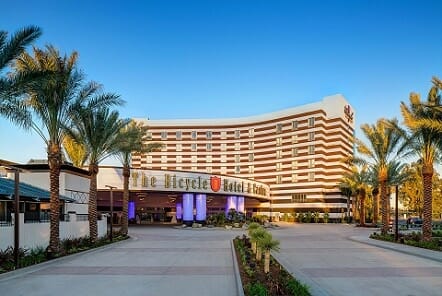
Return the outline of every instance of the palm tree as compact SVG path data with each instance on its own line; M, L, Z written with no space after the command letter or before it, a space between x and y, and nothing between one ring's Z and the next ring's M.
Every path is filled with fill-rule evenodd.
M368 189L369 174L367 165L363 165L360 169L358 166L353 165L350 172L346 173L342 179L341 185L344 185L351 190L352 193L357 194L359 202L359 209L360 225L363 226L365 225L365 203L366 193Z
M379 119L375 125L362 124L361 129L368 140L368 145L358 139L356 140L358 152L362 155L366 157L367 164L369 167L377 172L377 178L380 185L381 199L381 205L382 225L381 232L385 235L388 231L389 225L388 206L387 189L390 163L393 162L400 157L405 154L405 148L402 133L401 133L391 125L397 125L397 120L391 120Z
M34 77L44 75L41 79L34 83L26 83L24 91L26 96L20 96L16 107L17 111L22 106L26 107L25 111L32 115L27 118L30 123L23 126L28 126L36 132L43 140L47 146L48 161L50 173L50 240L48 250L49 254L57 253L59 249L59 178L62 159L62 151L61 146L66 129L70 127L72 120L72 116L79 108L87 103L90 108L94 109L98 107L119 104L120 100L116 98L97 98L92 96L100 90L100 85L92 82L87 84L83 83L84 79L83 74L77 70L77 59L78 55L75 51L69 56L61 57L57 49L49 44L44 50L33 48L33 56L23 52L14 65L13 79L20 77Z
M132 152L144 153L148 153L161 148L163 145L160 143L152 143L144 144L144 137L146 134L146 129L142 124L138 124L134 121L132 121L120 131L119 139L116 142L116 154L123 166L123 196L122 219L122 227L121 229L122 233L127 234L128 230L128 213L129 191L129 185L130 169L132 161Z
M128 119L119 119L119 113L116 111L111 111L108 107L104 107L96 109L92 109L87 106L78 110L74 117L74 129L69 132L70 136L86 148L89 168L90 180L90 186L88 210L90 238L91 242L95 243L98 234L97 229L97 175L99 171L99 163L108 157L117 154L117 144L120 137L120 132L131 121ZM113 94L104 94L103 97L115 100L120 96Z
M260 226L260 227L250 232L251 239L252 243L255 243L256 247L256 261L261 261L262 257L262 250L259 245L259 242L262 238L265 235L266 231L263 227Z
M264 236L260 239L258 243L260 248L264 250L264 272L268 274L270 267L270 252L273 251L279 251L279 246L280 242L278 240L274 240L270 232L265 232Z
M4 77L0 76L0 115L4 116L12 122L20 126L29 127L30 123L30 114L26 111L25 106L19 104L17 98L23 91L23 83L29 82L36 77L32 76L22 77L21 75L19 79L14 80L9 77ZM35 26L28 26L18 31L7 40L8 34L6 31L0 31L0 74L19 56L24 52L26 46L27 46L36 40L42 33L41 29Z
M347 199L347 223L350 223L350 216L351 218L350 211L350 198L352 197L353 193L353 191L350 185L351 184L348 184L344 181L340 181L342 182L338 185L341 192Z
M433 82L434 86L431 88L426 102L421 102L420 95L413 93L410 96L410 104L408 107L405 102L401 102L401 110L406 127L408 128L410 141L409 149L414 155L418 157L422 165L421 171L423 182L424 201L423 208L423 223L422 228L423 240L430 241L432 234L432 180L434 172L434 164L442 159L441 155L442 151L442 131L437 129L442 117L440 113L435 108L441 108L440 84Z
M248 229L248 233L250 238L252 238L252 234L256 229L261 228L261 226L260 224L256 222L253 222L249 224ZM251 245L252 251L255 255L256 251L256 243L255 241L251 239Z

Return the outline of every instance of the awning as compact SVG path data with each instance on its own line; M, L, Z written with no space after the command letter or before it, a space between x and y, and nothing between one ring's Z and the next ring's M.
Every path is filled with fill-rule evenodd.
M19 185L19 193L20 197L29 198L35 201L44 202L49 202L50 198L50 192L46 190L39 188L35 186L20 182ZM11 179L5 178L0 178L0 197L5 197L9 199L13 199L15 192L15 181ZM75 200L66 196L60 195L59 198L67 202L74 202Z

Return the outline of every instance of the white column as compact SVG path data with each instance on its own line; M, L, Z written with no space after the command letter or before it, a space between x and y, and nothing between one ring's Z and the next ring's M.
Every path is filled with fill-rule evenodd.
M183 222L186 223L193 222L193 201L194 195L191 193L184 193L183 196Z
M196 221L205 221L206 219L206 194L196 194L195 200L196 204Z
M237 206L236 208L238 212L244 213L245 211L245 204L244 197L242 196L238 196L237 199Z

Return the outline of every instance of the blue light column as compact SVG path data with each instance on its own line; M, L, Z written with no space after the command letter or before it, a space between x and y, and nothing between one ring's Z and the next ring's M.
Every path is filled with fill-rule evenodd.
M227 196L227 199L225 211L226 216L227 216L230 209L232 209L237 210L236 205L237 207L237 196Z
M206 194L196 194L195 200L196 204L196 221L200 223L203 222L205 222L206 218Z
M245 211L245 204L244 197L242 196L238 196L237 199L237 205L236 209L238 213L239 212L244 213Z
M176 203L176 218L177 220L181 220L182 218L183 212L182 203Z
M187 225L191 225L193 222L193 203L194 195L190 193L184 193L183 196L183 223Z

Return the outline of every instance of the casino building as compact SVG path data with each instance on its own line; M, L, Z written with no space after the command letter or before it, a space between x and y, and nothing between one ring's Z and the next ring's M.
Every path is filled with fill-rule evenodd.
M133 168L131 174L131 208L139 215L150 212L150 220L157 214L163 217L174 215L179 219L183 213L189 219L200 220L211 212L223 211L231 207L249 214L256 213L269 215L276 218L282 215L304 212L328 212L330 218L341 218L347 211L347 199L340 191L338 185L347 168L342 159L353 154L354 110L342 95L332 95L314 103L265 114L240 118L210 119L183 119L161 120L135 119L148 127L146 142L162 142L163 150L146 154L133 153ZM105 183L112 183L112 178L121 180L121 171L110 169L100 168L98 185L102 190L102 197L106 192Z

